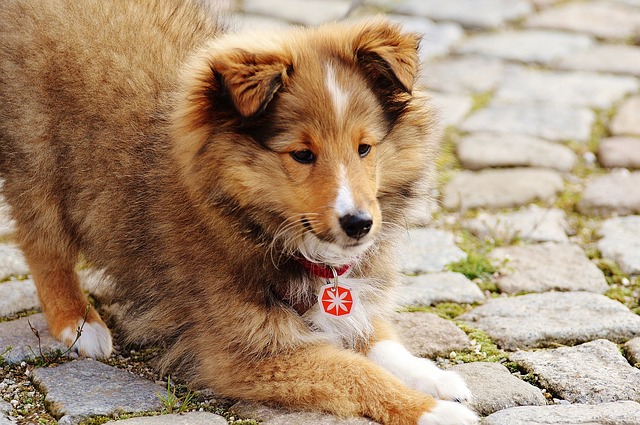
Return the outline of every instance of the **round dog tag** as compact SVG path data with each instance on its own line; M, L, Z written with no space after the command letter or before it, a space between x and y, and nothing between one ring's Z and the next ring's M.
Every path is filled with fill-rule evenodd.
M345 317L350 315L354 306L354 295L349 287L343 285L330 283L321 287L318 297L318 301L323 312L328 315L334 317Z

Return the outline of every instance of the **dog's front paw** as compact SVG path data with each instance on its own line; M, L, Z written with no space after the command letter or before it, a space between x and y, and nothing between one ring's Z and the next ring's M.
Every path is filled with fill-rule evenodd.
M429 394L439 399L457 401L470 401L471 393L462 378L454 372L442 370L429 360L413 356L400 344L393 341L385 340L375 344L368 355L370 359L388 370L410 387L421 392Z
M424 376L414 381L413 387L419 391L428 393L439 399L446 400L450 400L458 402L467 402L471 400L472 394L462 377L456 373L451 371L444 371L436 368L432 369L425 367L425 372ZM426 369L430 369L427 374Z
M105 358L109 357L112 351L112 338L110 332L106 326L102 321L84 321L84 319L80 319L76 327L67 327L62 330L59 339L81 355L81 356L95 358ZM81 335L78 338L78 329Z
M473 425L479 423L479 418L475 413L465 406L459 403L448 401L437 401L436 405L430 412L422 414L418 421L418 425Z

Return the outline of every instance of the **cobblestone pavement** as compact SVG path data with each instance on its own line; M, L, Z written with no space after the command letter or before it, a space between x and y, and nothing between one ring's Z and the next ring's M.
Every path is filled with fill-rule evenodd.
M382 13L423 34L421 78L441 112L443 146L438 161L438 206L432 210L432 222L408 231L408 253L402 264L407 276L396 321L410 350L461 373L474 393L472 405L489 425L546 424L640 424L640 46L640 0L457 0L437 1L415 0L246 0L229 3L237 28L271 28L295 24L314 25L331 20ZM0 374L0 424L29 423L101 423L118 417L128 424L213 424L247 418L270 424L367 424L365 419L341 420L325 415L285 411L244 403L233 405L204 392L187 401L188 390L154 374L152 367L153 350L125 351L121 349L105 363L90 360L54 361L49 353L61 348L47 333L25 262L12 242L7 207L0 203L0 313L0 350L6 362ZM146 418L150 412L174 414ZM30 325L39 330L40 342L30 329ZM90 289L91 272L83 275ZM170 397L176 388L177 402ZM189 414L176 415L181 408Z

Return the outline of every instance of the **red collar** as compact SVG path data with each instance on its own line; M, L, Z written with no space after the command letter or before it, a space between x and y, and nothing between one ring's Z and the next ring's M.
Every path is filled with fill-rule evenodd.
M352 264L341 265L343 266L334 267L328 266L310 261L304 258L297 258L297 261L311 274L322 278L329 279L333 278L336 276L341 276L347 272L351 268Z

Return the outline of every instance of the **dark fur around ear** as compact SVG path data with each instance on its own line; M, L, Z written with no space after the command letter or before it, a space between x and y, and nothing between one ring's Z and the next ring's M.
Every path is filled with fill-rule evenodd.
M400 26L381 21L364 27L354 40L354 50L358 62L363 68L366 74L371 76L380 83L388 87L381 87L387 90L391 88L388 84L406 93L411 93L418 71L419 61L417 52L421 38L419 34L401 32Z

